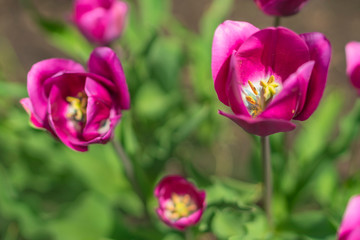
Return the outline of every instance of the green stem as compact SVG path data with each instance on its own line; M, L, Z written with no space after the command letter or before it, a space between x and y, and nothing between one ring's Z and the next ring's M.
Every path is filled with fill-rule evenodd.
M276 27L280 26L281 22L280 24L281 20L281 17L277 16L274 18L274 22L273 26Z
M271 205L272 207L272 177L271 160L270 143L269 136L264 136L266 137L261 137L262 154L263 166L263 170L264 192L264 206L268 222L271 228L273 224L272 211Z
M115 138L114 137L111 141L114 148L124 168L124 170L125 174L133 188L135 192L138 196L143 204L144 212L146 219L150 220L150 218L147 207L147 202L146 197L141 189L136 177L132 161L128 157L119 141L115 140Z

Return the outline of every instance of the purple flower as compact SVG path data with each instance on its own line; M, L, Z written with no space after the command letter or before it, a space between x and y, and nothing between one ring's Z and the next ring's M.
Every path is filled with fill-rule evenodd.
M349 42L346 46L345 50L346 52L347 70L347 74L350 79L350 80L353 85L358 91L359 95L360 93L360 42Z
M360 195L354 197L352 197L349 202L347 207L341 224L338 233L338 240L359 240L360 238Z
M274 16L288 16L293 15L299 12L308 0L255 0L256 3L259 8L266 14Z
M199 191L196 187L181 176L167 176L161 180L155 189L154 193L159 202L159 206L156 211L161 220L169 226L183 231L186 227L197 224L201 217L206 207L205 199L206 193L203 191Z
M88 72L79 64L73 61L65 59L47 59L34 64L28 74L27 83L29 98L22 99L21 103L25 109L30 115L30 121L36 127L48 130L52 135L61 140L64 144L73 149L79 151L87 151L89 144L96 143L105 143L109 141L116 125L120 120L122 111L130 108L130 99L125 77L120 61L116 55L110 48L104 47L98 47L92 53L88 62Z
M307 33L299 35L284 27L268 28L261 30L246 22L225 21L215 31L212 49L212 74L216 91L220 101L231 108L234 114L230 114L220 111L219 113L231 119L249 133L261 136L265 136L275 133L293 130L296 126L291 120L305 120L311 116L318 106L325 87L331 54L330 43L322 33Z
M122 32L125 25L128 8L126 3L121 1L115 0L75 0L73 14L73 21L82 33L87 37L89 41L102 45L106 45L120 36Z

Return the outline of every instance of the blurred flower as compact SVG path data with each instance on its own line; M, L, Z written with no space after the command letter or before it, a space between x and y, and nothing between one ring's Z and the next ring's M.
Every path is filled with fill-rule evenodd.
M317 107L320 101L325 87L331 54L330 43L322 33L308 33L299 35L286 28L268 28L261 30L246 22L225 21L215 31L212 49L212 73L217 94L220 101L231 108L234 114L230 114L220 111L219 113L231 119L249 133L261 136L265 136L275 133L293 130L296 126L291 120L305 120L310 117Z
M27 83L29 98L22 99L21 102L26 111L30 114L30 120L35 127L42 128L47 130L69 147L78 151L87 151L89 144L96 143L105 143L109 141L116 125L120 120L122 111L130 108L130 99L125 77L120 61L116 55L110 48L104 47L98 47L92 53L88 62L88 72L79 64L73 61L65 59L47 59L34 64L28 74Z
M349 42L346 46L345 50L346 52L347 70L347 74L350 79L350 80L354 87L358 89L359 95L360 93L360 42Z
M122 32L125 25L128 8L126 3L121 1L115 0L75 0L73 14L72 18L74 22L83 34L87 37L89 41L102 45L106 45L120 36Z
M163 178L157 186L154 193L159 202L159 206L156 211L161 220L171 227L180 230L184 230L186 227L197 224L201 217L206 207L205 199L206 193L203 191L199 191L196 187L181 176L168 176Z
M359 240L360 238L360 195L354 197L352 197L349 202L347 207L341 224L338 233L338 240Z
M308 0L255 0L256 3L259 8L266 14L274 16L289 16L298 13Z

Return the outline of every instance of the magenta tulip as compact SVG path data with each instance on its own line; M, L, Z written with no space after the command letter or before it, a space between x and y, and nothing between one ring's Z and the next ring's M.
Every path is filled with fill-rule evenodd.
M320 33L308 33L299 35L284 27L268 28L261 30L246 22L225 21L215 31L212 49L212 73L216 92L220 101L231 108L234 114L225 113L221 111L219 113L231 119L249 133L261 136L266 136L274 133L294 130L296 126L291 120L307 120L316 109L324 92L331 54L330 42Z
M306 3L309 0L254 0L257 5L265 14L275 16L288 16L293 15L299 12Z
M115 0L75 0L73 14L72 18L74 23L85 36L88 40L97 44L104 45L108 44L120 36L123 30L125 25L128 8L126 3L121 1Z
M92 53L88 62L88 72L79 64L73 61L65 59L50 59L41 61L33 65L28 74L27 85L29 97L21 100L22 105L30 115L30 121L35 127L47 130L54 136L59 139L70 148L79 151L88 151L88 144L97 143L105 143L109 141L112 136L114 128L120 120L122 110L130 109L130 99L125 77L120 61L116 55L110 48L104 47L98 47Z
M338 232L338 240L359 240L360 238L360 195L359 195L350 199L348 205L344 214L342 222Z
M181 176L167 176L160 181L155 190L154 194L158 198L159 206L156 211L160 219L169 226L179 230L183 230L187 227L198 223L206 207L205 199L206 193L203 191L199 191L196 187Z
M346 53L347 70L347 74L350 80L353 85L358 91L359 95L360 93L360 42L351 42L347 44L345 49Z

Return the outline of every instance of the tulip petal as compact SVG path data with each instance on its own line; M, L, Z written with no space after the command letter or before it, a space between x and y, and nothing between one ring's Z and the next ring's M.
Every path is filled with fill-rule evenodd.
M43 123L45 128L47 123L46 117L47 115L47 104L48 92L45 92L43 87L47 80L55 76L63 73L76 72L85 72L84 68L79 64L73 61L65 59L47 59L39 62L33 65L27 76L27 86L30 100L32 104L36 106L33 110L39 121Z
M307 119L311 116L318 106L322 96L325 88L331 55L331 46L329 41L323 34L319 33L307 33L299 35L304 39L308 46L310 51L310 59L315 61L315 65L310 79L306 100L302 111L297 114L294 119L303 121Z
M295 14L300 11L300 9L304 6L307 1L308 0L255 0L255 1L260 9L264 11L266 14L274 16L289 16Z
M255 81L253 73L259 74L259 71L263 71L262 76L266 76L275 75L275 79L280 79L283 83L292 73L296 72L297 68L310 60L309 50L308 47L302 38L300 38L298 34L288 29L282 27L274 28L271 27L258 31L250 37L242 44L237 52L237 56L242 60L241 64L238 66L241 80L244 83L248 81Z
M217 27L214 36L212 47L212 55L211 62L212 74L214 81L216 91L220 101L224 103L225 105L229 105L226 93L226 83L228 76L229 66L229 59L235 49L236 51L244 41L254 33L260 30L247 22L229 21L225 21Z
M351 232L346 240L359 240L360 238L360 227L357 227L356 229ZM341 240L343 239L338 239Z
M126 3L121 1L115 1L111 9L110 8L107 17L108 15L108 23L109 23L106 29L104 34L104 38L111 42L112 41L118 37L119 37L121 33L124 28L126 22L126 18L128 9L128 7Z
M260 118L258 117L255 118L238 115L229 114L221 111L219 111L220 114L232 120L246 131L251 134L254 134L260 136L267 136L276 133L281 132L285 132L293 130L296 128L296 125L289 121L284 120L280 119Z
M349 42L346 46L345 50L346 52L347 74L350 79L350 80L354 87L360 89L360 42Z
M87 12L83 14L81 18L78 19L78 23L79 28L84 35L90 40L99 44L107 43L109 41L104 41L105 37L104 37L106 29L108 25L108 16L106 10L102 8L97 8L95 9Z
M358 229L360 226L360 213L359 215L360 209L360 195L357 196L353 197L352 197L349 202L347 206L346 210L344 214L343 219L338 232L339 238L339 240L348 240L347 236L351 235L351 233L354 229ZM353 238L354 240L358 238Z
M30 122L37 128L44 128L43 124L40 119L37 119L36 115L34 115L33 111L34 113L33 107L29 98L24 98L20 100L20 104L21 103L23 107L30 116Z
M130 97L125 77L122 66L120 61L113 50L107 47L97 47L92 53L89 59L88 64L89 72L97 74L105 78L113 81L116 89L112 90L117 99L116 98L115 104L120 104L121 109L125 110L130 108Z
M50 91L48 108L49 114L49 118L50 124L55 132L57 137L66 145L74 150L83 152L88 150L87 146L83 146L83 142L79 138L79 132L81 127L77 126L71 121L68 120L66 116L68 106L70 105L66 102L65 97L68 96L66 93L64 94L59 86L54 85Z
M90 78L87 78L85 85L85 92L88 98L86 117L87 121L82 134L85 141L98 142L106 142L111 138L113 128L121 117L121 113L116 114L115 111L111 111L112 101L111 97L108 91L101 85L97 82Z
M297 111L301 110L304 104L306 98L306 94L310 78L314 65L314 61L309 61L298 68L298 70L288 78L285 82L281 91L273 100L267 107L263 113L258 116L260 118L271 118L287 120L291 120Z

